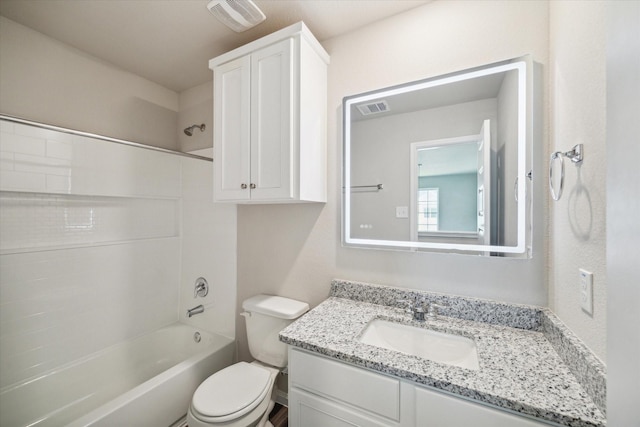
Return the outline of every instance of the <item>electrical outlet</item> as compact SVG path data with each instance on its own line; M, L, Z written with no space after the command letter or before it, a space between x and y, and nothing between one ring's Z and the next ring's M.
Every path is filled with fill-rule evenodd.
M583 269L579 269L580 300L582 310L591 315L593 314L593 274Z
M406 206L399 206L397 207L396 208L396 218L408 218L409 214L408 207Z

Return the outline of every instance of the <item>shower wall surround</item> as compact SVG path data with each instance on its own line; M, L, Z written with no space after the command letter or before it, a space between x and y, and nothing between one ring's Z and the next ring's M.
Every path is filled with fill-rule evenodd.
M179 207L177 200L167 199L144 199L117 197L59 195L55 194L12 192L4 191L0 195L0 210L2 217L0 228L0 253L13 253L40 249L65 248L71 246L94 246L132 240L179 237L178 223Z
M181 305L181 288L193 287L191 276L206 275L214 286L212 297L218 302L226 298L232 307L235 300L235 285L222 291L212 271L205 271L211 263L212 248L193 244L196 238L193 230L184 236L182 218L195 216L192 211L211 203L209 190L206 197L191 190L197 183L210 181L211 162L106 142L2 120L0 130L0 302L0 388L26 380L116 343L153 330L178 320L183 307L193 302L184 297ZM198 224L205 238L217 232L212 218L202 218ZM231 324L232 314L208 312L220 325ZM233 336L233 328L216 331L212 331ZM227 235L210 244L230 242ZM195 250L204 252L209 258L194 254Z
M2 142L2 190L62 194L97 196L179 198L180 194L180 158L165 153L140 149L124 145L109 143L82 136L74 135L7 121L1 121Z

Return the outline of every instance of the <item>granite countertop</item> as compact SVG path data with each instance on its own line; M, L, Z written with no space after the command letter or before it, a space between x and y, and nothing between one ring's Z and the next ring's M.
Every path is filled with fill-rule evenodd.
M282 342L342 361L493 405L567 426L589 427L605 425L604 409L594 403L594 393L579 380L562 358L553 342L542 329L540 319L540 309L531 311L532 318L539 317L526 329L519 323L528 323L523 306L513 306L515 311L509 312L509 305L499 303L488 311L499 314L491 321L480 321L444 315L421 322L414 321L406 311L391 304L387 305L374 292L382 290L388 302L399 296L415 298L415 294L393 288L356 284L356 292L344 291L353 283L333 281L332 296L282 331L279 336ZM472 338L476 343L480 369L477 371L435 362L418 357L361 343L357 340L365 326L376 317ZM467 309L474 299L448 296L446 302L453 304L448 313L456 316L455 307L463 306ZM441 295L417 292L422 297L426 295L443 304ZM511 321L518 323L517 327L508 326ZM513 312L512 319L504 320Z

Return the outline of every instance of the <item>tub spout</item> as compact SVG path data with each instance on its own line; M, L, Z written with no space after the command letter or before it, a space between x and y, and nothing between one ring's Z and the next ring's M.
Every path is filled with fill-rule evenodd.
M195 307L187 310L187 315L189 318L193 316L194 315L199 314L204 312L204 307L203 305L199 305Z

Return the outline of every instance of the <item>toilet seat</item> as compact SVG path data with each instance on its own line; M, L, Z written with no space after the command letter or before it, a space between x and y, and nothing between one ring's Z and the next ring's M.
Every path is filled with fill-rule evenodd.
M213 423L227 422L240 417L250 412L264 400L271 389L272 375L268 370L255 364L251 364L244 362L239 362L216 373L203 382L196 390L192 399L191 408L194 416L203 421Z

